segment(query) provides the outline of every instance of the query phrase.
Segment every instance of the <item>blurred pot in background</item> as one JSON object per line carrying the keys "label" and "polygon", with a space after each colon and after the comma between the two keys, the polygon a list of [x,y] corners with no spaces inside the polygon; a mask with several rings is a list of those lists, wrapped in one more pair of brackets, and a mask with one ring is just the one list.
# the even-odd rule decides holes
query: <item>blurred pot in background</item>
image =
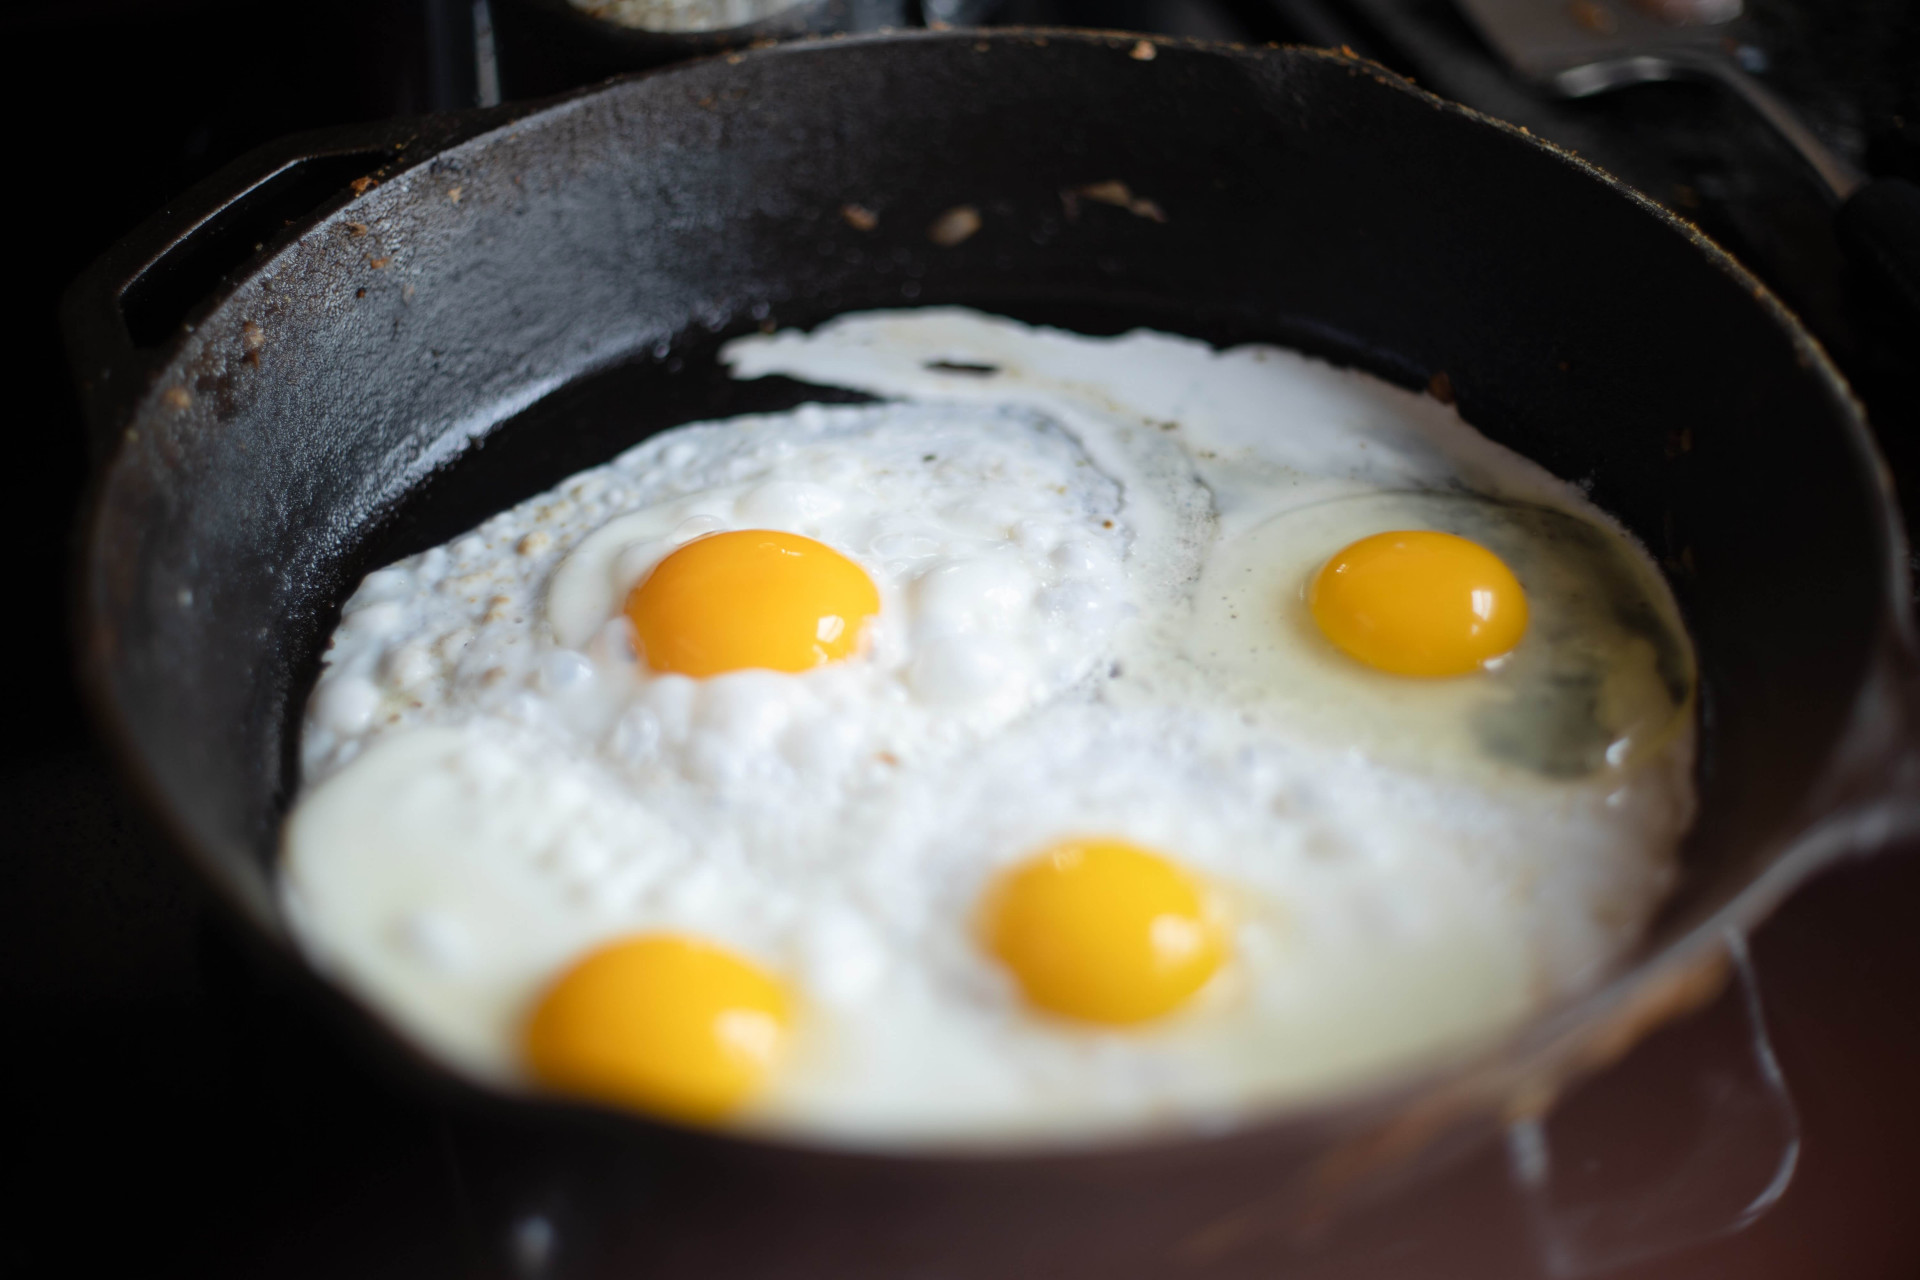
{"label": "blurred pot in background", "polygon": [[[913,24],[923,6],[911,0],[581,0],[487,0],[501,96],[509,99],[542,96],[614,76],[760,43],[814,35],[876,30]],[[959,21],[970,21],[979,0],[943,0],[942,9],[953,9]]]}

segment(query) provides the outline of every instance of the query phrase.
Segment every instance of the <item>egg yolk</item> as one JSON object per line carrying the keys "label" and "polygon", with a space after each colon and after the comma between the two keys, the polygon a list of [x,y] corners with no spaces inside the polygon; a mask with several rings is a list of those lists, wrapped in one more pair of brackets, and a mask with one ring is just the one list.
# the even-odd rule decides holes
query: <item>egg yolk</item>
{"label": "egg yolk", "polygon": [[1031,1003],[1049,1012],[1085,1021],[1109,1024],[1133,1024],[1168,1014],[1192,996],[1216,972],[1226,952],[1223,930],[1207,909],[1202,885],[1170,860],[1121,840],[1099,839],[1062,842],[1009,869],[990,894],[984,922],[990,951],[1009,968]]}
{"label": "egg yolk", "polygon": [[1471,673],[1511,651],[1520,641],[1528,622],[1528,604],[1522,587],[1506,564],[1483,546],[1446,532],[1393,530],[1362,539],[1337,552],[1312,580],[1308,602],[1316,623],[1329,640],[1352,657],[1376,669],[1404,676],[1441,677]]}
{"label": "egg yolk", "polygon": [[555,1090],[694,1122],[718,1120],[746,1100],[762,1083],[779,1055],[790,1021],[790,1001],[783,983],[744,958],[697,938],[656,933],[619,940],[591,952],[565,972],[541,998],[526,1028],[527,1061],[537,1079]]}
{"label": "egg yolk", "polygon": [[752,530],[713,534],[686,544],[663,559],[631,592],[624,607],[650,669],[702,677],[750,668],[797,672],[847,658],[861,646],[866,622],[879,611],[879,592],[863,569],[835,550],[809,538],[784,532]]}

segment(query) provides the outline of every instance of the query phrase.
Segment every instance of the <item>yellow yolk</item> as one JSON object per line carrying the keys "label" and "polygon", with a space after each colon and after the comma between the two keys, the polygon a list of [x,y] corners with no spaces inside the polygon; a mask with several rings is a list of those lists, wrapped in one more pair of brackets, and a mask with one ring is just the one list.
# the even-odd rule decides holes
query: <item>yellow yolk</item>
{"label": "yellow yolk", "polygon": [[1097,1023],[1130,1024],[1158,1017],[1176,1009],[1208,981],[1225,957],[1226,945],[1220,924],[1207,909],[1202,885],[1171,861],[1128,843],[1105,839],[1061,842],[1007,871],[989,897],[985,922],[990,950],[1010,969],[1031,1003],[1052,1013]]}
{"label": "yellow yolk", "polygon": [[1334,555],[1313,579],[1308,600],[1315,622],[1331,642],[1354,658],[1376,669],[1404,676],[1439,677],[1466,674],[1511,651],[1519,643],[1529,621],[1525,591],[1503,561],[1482,546],[1452,534],[1427,531],[1393,531],[1362,538]]}
{"label": "yellow yolk", "polygon": [[869,576],[851,560],[815,540],[789,533],[753,530],[715,534],[692,541],[666,557],[630,593],[625,607],[646,663],[655,671],[705,677],[748,668],[798,672],[843,659],[859,650],[866,622],[879,611],[879,595]]}
{"label": "yellow yolk", "polygon": [[781,1050],[790,1019],[790,1002],[784,984],[749,961],[697,938],[655,933],[621,940],[594,950],[563,974],[541,998],[526,1029],[526,1058],[536,1079],[556,1090],[694,1122],[716,1121],[747,1099],[763,1081]]}

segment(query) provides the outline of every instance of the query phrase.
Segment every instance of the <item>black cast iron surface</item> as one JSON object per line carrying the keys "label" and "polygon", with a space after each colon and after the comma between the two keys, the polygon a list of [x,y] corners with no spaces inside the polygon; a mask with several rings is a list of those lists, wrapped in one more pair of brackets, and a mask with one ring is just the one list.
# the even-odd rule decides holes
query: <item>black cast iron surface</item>
{"label": "black cast iron surface", "polygon": [[[200,1274],[462,1274],[480,1255],[505,1247],[473,1213],[456,1131],[437,1109],[388,1094],[300,1019],[281,1016],[217,932],[206,932],[193,892],[113,806],[57,692],[46,713],[19,718],[38,740],[17,747],[5,790],[25,851],[5,863],[8,920],[7,1009],[26,1044],[47,1047],[11,1058],[19,1095],[53,1104],[17,1108],[14,1129],[37,1183],[7,1244],[20,1256],[82,1263],[113,1260],[140,1272]],[[1908,861],[1848,870],[1808,895],[1762,935],[1759,948],[1782,1054],[1797,1085],[1809,1132],[1803,1172],[1778,1211],[1744,1236],[1633,1275],[1909,1275],[1915,1243],[1899,1210],[1913,1179],[1901,1156],[1920,1127],[1902,1084],[1920,1058],[1908,989],[1919,960],[1902,919],[1916,888]],[[1483,1161],[1379,1238],[1376,1262],[1431,1275],[1442,1221],[1463,1216],[1478,1225],[1479,1250],[1446,1255],[1480,1273],[1534,1274],[1514,1247],[1514,1207],[1501,1197],[1502,1170]],[[57,391],[35,400],[68,429],[24,439],[26,464],[13,474],[23,511],[55,514],[78,467],[73,422]],[[139,169],[120,164],[78,181],[69,266],[116,231],[111,202]],[[46,549],[45,534],[25,523],[21,543]],[[177,64],[200,53],[188,42],[168,50]],[[63,1229],[83,1209],[88,1228]]]}

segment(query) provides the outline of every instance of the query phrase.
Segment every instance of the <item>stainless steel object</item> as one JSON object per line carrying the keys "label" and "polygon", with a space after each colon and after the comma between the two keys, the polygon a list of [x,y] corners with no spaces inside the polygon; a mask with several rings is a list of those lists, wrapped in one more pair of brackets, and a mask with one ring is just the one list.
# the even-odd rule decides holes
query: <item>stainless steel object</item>
{"label": "stainless steel object", "polygon": [[1810,167],[1839,202],[1848,199],[1867,181],[1852,163],[1829,148],[1787,104],[1742,67],[1737,27],[1729,23],[1680,23],[1663,20],[1637,7],[1612,0],[1457,0],[1461,8],[1492,47],[1522,76],[1568,97],[1582,97],[1637,83],[1687,78],[1711,80],[1732,91],[1764,118]]}
{"label": "stainless steel object", "polygon": [[[1618,0],[1458,0],[1458,5],[1497,53],[1523,77],[1566,97],[1583,97],[1638,83],[1685,78],[1712,80],[1735,93],[1775,130],[1815,174],[1836,205],[1835,234],[1857,269],[1916,321],[1920,321],[1920,186],[1893,177],[1873,180],[1825,144],[1789,105],[1742,67],[1754,51],[1740,41],[1737,23],[1665,21],[1655,14],[1673,12],[1673,2],[1641,8]],[[1696,15],[1714,16],[1726,8],[1713,4],[1690,10]]]}

